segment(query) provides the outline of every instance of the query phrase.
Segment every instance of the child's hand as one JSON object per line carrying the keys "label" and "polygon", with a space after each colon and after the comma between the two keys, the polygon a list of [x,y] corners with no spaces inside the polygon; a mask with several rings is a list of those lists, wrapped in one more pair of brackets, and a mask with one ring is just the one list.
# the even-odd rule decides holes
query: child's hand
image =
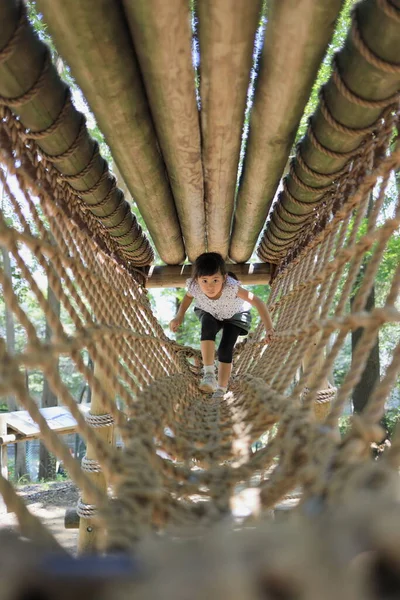
{"label": "child's hand", "polygon": [[269,328],[271,329],[266,329],[266,334],[264,340],[266,344],[270,343],[272,340],[274,336],[275,331],[274,328]]}
{"label": "child's hand", "polygon": [[169,327],[172,332],[176,332],[179,327],[182,323],[182,319],[178,317],[176,317],[170,321],[169,326]]}

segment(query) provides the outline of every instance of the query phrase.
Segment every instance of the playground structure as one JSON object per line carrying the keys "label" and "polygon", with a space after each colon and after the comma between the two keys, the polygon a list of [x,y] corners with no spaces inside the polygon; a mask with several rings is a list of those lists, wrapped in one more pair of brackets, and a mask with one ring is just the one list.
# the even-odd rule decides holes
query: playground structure
{"label": "playground structure", "polygon": [[[175,576],[170,595],[178,596],[186,585],[177,566],[184,558],[176,539],[203,538],[207,562],[197,565],[199,550],[189,544],[187,560],[201,579],[202,568],[218,562],[215,575],[221,583],[209,597],[235,596],[230,576],[235,571],[238,597],[257,598],[256,579],[268,598],[289,597],[296,588],[306,597],[386,597],[388,580],[398,590],[400,432],[380,461],[372,460],[370,445],[384,437],[379,423],[400,369],[400,346],[397,342],[386,373],[375,387],[362,414],[354,417],[351,431],[341,440],[336,427],[345,403],[362,374],[370,351],[384,324],[399,321],[400,264],[396,268],[384,302],[369,312],[365,306],[390,238],[399,230],[400,200],[389,217],[382,212],[385,195],[399,189],[399,170],[400,4],[397,0],[364,0],[354,7],[352,24],[342,50],[335,56],[332,76],[320,92],[320,102],[282,182],[280,197],[270,211],[316,71],[330,39],[341,2],[311,2],[271,2],[252,110],[243,173],[234,204],[236,175],[252,55],[261,6],[256,2],[213,2],[198,2],[198,36],[202,64],[198,89],[201,103],[199,124],[193,68],[189,2],[78,2],[38,1],[59,52],[66,58],[105,135],[119,169],[146,222],[151,239],[144,234],[71,99],[71,95],[52,64],[49,50],[34,34],[21,2],[6,0],[1,4],[0,65],[2,185],[13,208],[16,222],[12,227],[0,213],[0,238],[36,296],[38,306],[52,329],[52,341],[47,344],[24,311],[8,277],[0,268],[0,283],[5,301],[26,333],[26,348],[12,357],[0,338],[0,394],[12,393],[38,426],[45,444],[61,461],[82,492],[78,507],[80,552],[139,552],[160,578],[145,584],[131,580],[137,593],[158,595],[170,572]],[[168,339],[154,316],[145,289],[155,249],[166,265],[162,280],[165,287],[183,278],[181,262],[206,249],[219,251],[239,264],[247,262],[262,231],[254,281],[271,280],[270,308],[277,333],[271,345],[264,346],[261,329],[236,349],[233,382],[225,400],[214,403],[197,390],[201,353]],[[80,466],[46,421],[28,392],[21,367],[39,367],[62,405],[68,408],[87,444],[87,455]],[[0,491],[9,509],[17,514],[22,535],[45,549],[63,552],[55,539],[29,511],[10,483],[0,476]],[[229,529],[230,502],[236,485],[252,487],[257,478],[258,510],[253,516],[239,541]],[[92,389],[91,412],[84,417],[58,373],[58,357],[68,355]],[[364,330],[340,389],[331,388],[327,377],[349,331]],[[29,257],[34,257],[74,325],[68,334],[29,270]],[[271,509],[300,486],[300,503],[285,525],[269,524]],[[251,444],[268,430],[274,431],[265,447],[252,454]],[[366,267],[350,309],[349,299],[363,263]],[[125,447],[117,451],[113,445],[114,429],[121,435]],[[95,365],[92,373],[81,356],[87,350]],[[232,266],[250,275],[251,265]],[[108,52],[99,56],[98,39]],[[153,541],[157,531],[165,540]],[[253,560],[245,563],[248,548]]]}

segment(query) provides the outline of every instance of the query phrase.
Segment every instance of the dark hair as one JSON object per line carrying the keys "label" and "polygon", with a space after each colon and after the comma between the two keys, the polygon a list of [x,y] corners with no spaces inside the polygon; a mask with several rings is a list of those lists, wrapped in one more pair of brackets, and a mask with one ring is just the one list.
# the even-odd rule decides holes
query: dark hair
{"label": "dark hair", "polygon": [[214,252],[202,253],[204,254],[199,255],[193,264],[192,271],[192,278],[196,279],[203,276],[208,276],[213,275],[218,272],[220,272],[222,276],[226,276],[226,270],[225,261],[219,253]]}
{"label": "dark hair", "polygon": [[236,274],[231,271],[227,271],[227,275],[231,277],[233,279],[237,281],[239,281],[238,276],[237,278]]}

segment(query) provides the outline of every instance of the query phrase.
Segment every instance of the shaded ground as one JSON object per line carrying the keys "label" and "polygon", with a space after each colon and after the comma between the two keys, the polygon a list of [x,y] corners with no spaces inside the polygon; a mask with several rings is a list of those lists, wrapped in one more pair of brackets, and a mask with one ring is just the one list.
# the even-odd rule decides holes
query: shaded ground
{"label": "shaded ground", "polygon": [[[64,528],[64,516],[66,508],[70,508],[75,507],[78,499],[79,493],[75,485],[69,481],[61,482],[34,484],[18,487],[18,493],[22,496],[30,511],[38,517],[47,526],[63,547],[72,552],[76,552],[78,530],[68,530]],[[0,530],[7,530],[11,531],[17,529],[17,522],[13,513],[7,513],[6,508],[0,496]]]}
{"label": "shaded ground", "polygon": [[[64,517],[66,509],[75,507],[80,493],[71,481],[64,481],[45,484],[34,484],[18,487],[18,492],[28,506],[30,511],[38,517],[53,534],[64,548],[74,554],[76,554],[78,530],[64,529]],[[239,523],[251,515],[257,513],[259,509],[259,488],[249,488],[237,492],[231,501],[231,508],[233,517]],[[17,531],[17,523],[14,514],[6,512],[6,508],[0,496],[0,530]],[[275,512],[276,517],[283,518],[287,512],[297,504],[298,498],[283,501]]]}

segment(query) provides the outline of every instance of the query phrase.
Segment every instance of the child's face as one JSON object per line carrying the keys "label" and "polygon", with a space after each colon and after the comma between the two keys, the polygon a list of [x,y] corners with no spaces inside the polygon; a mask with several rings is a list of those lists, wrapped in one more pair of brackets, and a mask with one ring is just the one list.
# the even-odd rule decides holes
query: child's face
{"label": "child's face", "polygon": [[225,277],[219,272],[212,275],[202,276],[197,279],[200,288],[205,295],[210,298],[214,298],[218,297],[222,290],[223,285],[225,281]]}

